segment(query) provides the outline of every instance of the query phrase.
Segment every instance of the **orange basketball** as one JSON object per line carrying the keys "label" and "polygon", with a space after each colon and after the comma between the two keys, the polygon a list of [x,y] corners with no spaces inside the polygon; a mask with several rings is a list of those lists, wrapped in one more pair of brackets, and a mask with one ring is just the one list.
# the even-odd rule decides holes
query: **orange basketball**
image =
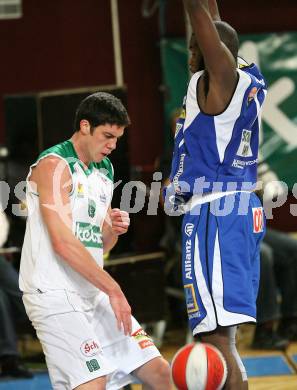
{"label": "orange basketball", "polygon": [[204,343],[192,343],[183,347],[177,351],[172,361],[171,368],[172,379],[174,384],[178,390],[218,390],[222,389],[226,381],[227,375],[227,367],[225,359],[219,350],[212,345]]}

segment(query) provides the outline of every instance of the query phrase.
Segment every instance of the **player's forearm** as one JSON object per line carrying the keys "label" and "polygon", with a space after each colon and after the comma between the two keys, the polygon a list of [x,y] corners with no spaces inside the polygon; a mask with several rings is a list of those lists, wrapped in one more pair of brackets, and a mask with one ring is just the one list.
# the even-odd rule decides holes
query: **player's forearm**
{"label": "player's forearm", "polygon": [[103,228],[102,237],[103,245],[103,249],[104,253],[105,253],[111,250],[116,244],[118,240],[118,235],[115,234],[110,227],[106,224],[104,224]]}
{"label": "player's forearm", "polygon": [[90,254],[78,240],[70,234],[67,238],[64,234],[63,240],[57,239],[53,242],[53,247],[56,253],[77,272],[81,275],[96,287],[104,292],[108,295],[113,295],[118,292],[121,293],[121,290],[119,286],[111,276],[98,265]]}
{"label": "player's forearm", "polygon": [[217,2],[216,0],[208,0],[208,5],[209,11],[213,20],[216,21],[220,21],[221,19],[218,7]]}
{"label": "player's forearm", "polygon": [[[207,22],[208,19],[212,23],[212,18],[209,11],[208,4],[208,0],[184,0],[185,9],[188,13],[193,30],[194,33],[201,49],[203,50],[203,40],[209,41],[209,37],[203,38],[203,35],[207,34],[207,32],[204,33],[205,27],[208,23]],[[199,38],[202,38],[202,42],[199,42]]]}
{"label": "player's forearm", "polygon": [[190,14],[195,11],[199,12],[199,10],[203,9],[209,11],[208,0],[184,0],[184,5],[186,9],[189,13]]}

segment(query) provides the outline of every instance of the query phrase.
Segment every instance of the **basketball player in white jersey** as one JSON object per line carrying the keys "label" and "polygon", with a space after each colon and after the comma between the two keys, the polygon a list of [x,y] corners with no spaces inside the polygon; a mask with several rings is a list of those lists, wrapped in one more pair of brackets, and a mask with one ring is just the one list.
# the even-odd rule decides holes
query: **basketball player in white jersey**
{"label": "basketball player in white jersey", "polygon": [[126,233],[129,226],[129,214],[110,207],[113,190],[113,167],[107,156],[116,148],[117,142],[129,124],[129,117],[120,100],[109,94],[100,92],[91,95],[82,101],[77,110],[75,120],[75,131],[72,138],[43,152],[31,167],[27,180],[27,197],[28,217],[20,267],[20,287],[23,292],[23,299],[27,313],[35,328],[44,351],[51,381],[54,390],[88,390],[119,389],[134,380],[131,374],[143,382],[143,389],[170,390],[169,364],[161,357],[151,338],[142,330],[139,324],[131,315],[131,309],[119,285],[103,268],[103,252],[109,251],[116,243],[119,235]]}

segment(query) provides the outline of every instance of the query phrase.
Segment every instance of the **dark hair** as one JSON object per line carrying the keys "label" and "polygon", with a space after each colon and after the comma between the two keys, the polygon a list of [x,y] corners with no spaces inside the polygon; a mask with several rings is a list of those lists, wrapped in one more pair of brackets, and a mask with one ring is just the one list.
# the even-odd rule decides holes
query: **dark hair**
{"label": "dark hair", "polygon": [[237,62],[238,51],[239,49],[239,42],[238,35],[235,29],[227,23],[222,21],[215,21],[214,23],[215,25],[221,40],[227,47],[230,51],[234,57]]}
{"label": "dark hair", "polygon": [[130,125],[130,120],[127,112],[121,101],[113,95],[105,92],[98,92],[89,96],[82,100],[78,107],[75,115],[74,126],[74,130],[77,131],[80,129],[80,121],[84,119],[89,122],[92,129],[98,126],[106,124],[122,126],[126,127]]}

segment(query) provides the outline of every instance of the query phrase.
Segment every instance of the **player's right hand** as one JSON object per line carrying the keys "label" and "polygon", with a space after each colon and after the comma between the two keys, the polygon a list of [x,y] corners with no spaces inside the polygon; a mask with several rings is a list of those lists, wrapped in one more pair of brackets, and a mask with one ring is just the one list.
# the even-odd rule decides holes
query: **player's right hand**
{"label": "player's right hand", "polygon": [[123,329],[125,335],[131,335],[132,331],[132,325],[131,308],[125,296],[121,290],[120,290],[115,293],[110,294],[109,297],[110,303],[114,312],[117,322],[118,329],[121,330]]}

